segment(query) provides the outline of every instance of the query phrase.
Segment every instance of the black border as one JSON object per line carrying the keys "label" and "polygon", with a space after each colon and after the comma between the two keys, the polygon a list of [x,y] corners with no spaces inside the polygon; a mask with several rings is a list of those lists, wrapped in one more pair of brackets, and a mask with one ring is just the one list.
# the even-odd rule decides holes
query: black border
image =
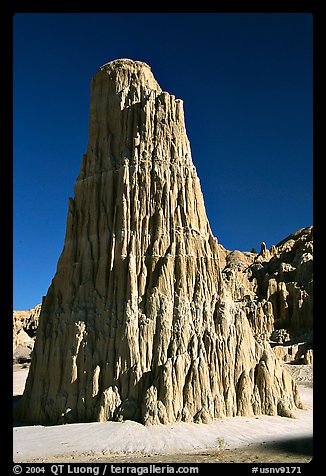
{"label": "black border", "polygon": [[[268,1],[256,5],[252,2],[234,1],[218,5],[218,8],[211,9],[211,3],[206,10],[192,9],[188,11],[170,8],[164,3],[166,10],[153,11],[153,7],[134,10],[134,5],[123,12],[119,3],[104,5],[93,1],[90,8],[80,3],[78,8],[67,1],[62,5],[58,2],[49,1],[40,5],[38,2],[14,1],[4,0],[0,6],[0,72],[1,112],[2,118],[0,130],[2,150],[1,171],[1,186],[2,220],[1,247],[3,259],[1,265],[1,317],[5,322],[6,344],[8,335],[10,344],[5,346],[5,358],[8,358],[9,372],[6,373],[9,392],[2,387],[3,406],[7,419],[5,424],[10,433],[6,439],[8,453],[2,460],[9,464],[9,474],[12,474],[12,422],[11,413],[12,399],[11,395],[12,377],[12,343],[13,269],[12,265],[13,257],[13,129],[13,20],[15,13],[160,13],[309,13],[313,15],[314,71],[313,101],[314,109],[313,117],[314,121],[313,131],[314,145],[314,233],[315,250],[314,271],[315,278],[314,295],[316,314],[314,326],[315,345],[314,350],[315,359],[314,370],[314,460],[308,464],[293,464],[301,467],[301,474],[315,474],[318,465],[322,463],[323,437],[319,414],[319,399],[324,394],[320,379],[316,376],[322,375],[320,349],[322,344],[319,340],[322,334],[320,328],[323,317],[321,311],[323,302],[319,301],[322,284],[322,253],[323,238],[321,222],[321,209],[323,205],[320,198],[322,174],[319,170],[321,163],[321,123],[320,119],[323,106],[321,102],[321,92],[325,83],[322,79],[322,53],[326,53],[322,46],[322,33],[326,26],[322,12],[322,1]],[[251,474],[252,463],[233,463],[229,470],[239,469],[239,474]],[[210,469],[215,469],[213,463],[188,464],[199,467],[199,474],[203,474],[208,464]],[[281,467],[281,464],[271,463],[257,463],[258,468]],[[46,474],[52,474],[50,470],[51,464],[45,463]],[[174,465],[172,463],[168,466],[187,466],[186,464]],[[222,466],[228,463],[215,463]],[[32,466],[23,463],[23,467]],[[224,469],[218,465],[217,470]]]}

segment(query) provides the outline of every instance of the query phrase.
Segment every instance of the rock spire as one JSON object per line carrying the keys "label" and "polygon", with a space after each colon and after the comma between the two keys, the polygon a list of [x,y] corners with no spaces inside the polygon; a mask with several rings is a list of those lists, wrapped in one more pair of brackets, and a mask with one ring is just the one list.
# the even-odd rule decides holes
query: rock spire
{"label": "rock spire", "polygon": [[260,344],[255,339],[245,313],[233,299],[221,277],[221,248],[210,230],[198,177],[192,160],[189,142],[186,134],[182,101],[161,90],[147,64],[121,58],[102,66],[92,79],[91,92],[89,142],[74,189],[74,198],[69,200],[65,242],[56,272],[43,303],[30,372],[17,415],[23,421],[41,424],[132,419],[146,424],[168,423],[177,421],[206,422],[225,416],[264,414],[290,416],[295,407],[301,406],[296,384],[275,357],[267,343]]}

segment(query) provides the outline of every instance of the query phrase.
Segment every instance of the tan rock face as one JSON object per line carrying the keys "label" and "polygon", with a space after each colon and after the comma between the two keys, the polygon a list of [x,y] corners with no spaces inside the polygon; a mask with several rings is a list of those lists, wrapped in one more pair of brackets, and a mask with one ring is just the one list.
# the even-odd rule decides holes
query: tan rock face
{"label": "tan rock face", "polygon": [[233,298],[221,275],[227,254],[211,233],[185,127],[182,101],[161,90],[146,64],[129,60],[117,60],[103,66],[93,78],[91,96],[89,141],[76,184],[74,199],[70,199],[64,248],[59,260],[57,270],[44,302],[29,376],[17,415],[22,420],[35,423],[57,423],[132,419],[147,424],[167,423],[177,421],[209,422],[218,417],[264,413],[290,415],[294,408],[301,405],[296,385],[266,343],[260,344],[255,340],[245,312]]}
{"label": "tan rock face", "polygon": [[292,334],[297,334],[306,331],[312,331],[313,321],[313,227],[308,227],[297,231],[272,248],[267,257],[265,249],[265,259],[262,253],[248,271],[248,278],[255,281],[257,285],[256,291],[258,295],[266,298],[272,305],[274,320],[274,327],[278,329],[285,328]]}
{"label": "tan rock face", "polygon": [[288,362],[292,361],[312,363],[313,292],[313,226],[298,230],[268,251],[264,242],[258,255],[251,253],[242,253],[238,251],[225,251],[225,265],[222,272],[223,282],[233,298],[246,314],[255,336],[258,340],[269,340],[284,344],[291,340],[291,345],[304,344],[304,351],[301,355],[272,347],[278,357]]}
{"label": "tan rock face", "polygon": [[41,309],[41,303],[34,308],[26,311],[13,311],[13,362],[23,362],[31,360],[31,354],[34,346],[36,331],[38,326]]}

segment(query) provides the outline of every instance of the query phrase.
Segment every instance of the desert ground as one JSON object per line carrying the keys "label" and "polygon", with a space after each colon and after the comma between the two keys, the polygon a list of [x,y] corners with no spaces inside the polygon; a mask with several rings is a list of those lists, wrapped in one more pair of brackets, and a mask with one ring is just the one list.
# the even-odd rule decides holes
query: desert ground
{"label": "desert ground", "polygon": [[[312,365],[286,365],[298,382],[300,394],[304,409],[295,411],[295,418],[273,417],[264,415],[249,417],[222,418],[210,424],[179,423],[146,427],[138,423],[130,421],[123,422],[83,423],[55,426],[21,426],[16,422],[13,433],[13,458],[15,463],[24,462],[28,463],[50,462],[99,463],[103,462],[128,463],[225,463],[306,463],[312,460],[313,411]],[[13,373],[13,392],[15,404],[23,392],[28,372],[28,366],[15,365]]]}

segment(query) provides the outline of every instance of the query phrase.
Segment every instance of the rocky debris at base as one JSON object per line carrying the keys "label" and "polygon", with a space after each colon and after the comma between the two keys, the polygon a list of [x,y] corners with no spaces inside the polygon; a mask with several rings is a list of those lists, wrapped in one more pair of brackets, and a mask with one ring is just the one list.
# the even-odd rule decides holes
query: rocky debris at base
{"label": "rocky debris at base", "polygon": [[306,364],[296,364],[286,363],[284,364],[288,372],[290,373],[297,383],[302,385],[309,386],[313,386],[313,364],[310,363]]}

